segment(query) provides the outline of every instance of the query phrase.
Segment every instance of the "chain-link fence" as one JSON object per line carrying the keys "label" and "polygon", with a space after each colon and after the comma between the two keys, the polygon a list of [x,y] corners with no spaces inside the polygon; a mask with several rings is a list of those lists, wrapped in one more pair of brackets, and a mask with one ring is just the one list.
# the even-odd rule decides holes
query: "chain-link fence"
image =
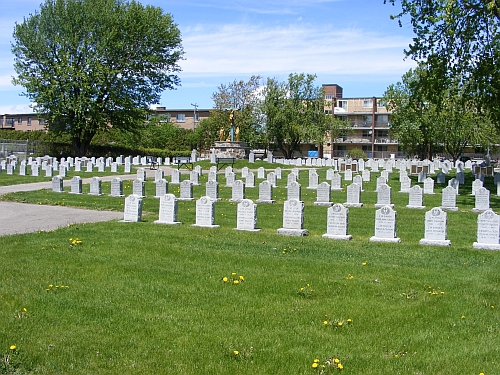
{"label": "chain-link fence", "polygon": [[19,161],[27,159],[28,147],[28,140],[23,141],[19,140],[0,139],[0,160],[5,160],[13,156],[17,157],[18,162]]}

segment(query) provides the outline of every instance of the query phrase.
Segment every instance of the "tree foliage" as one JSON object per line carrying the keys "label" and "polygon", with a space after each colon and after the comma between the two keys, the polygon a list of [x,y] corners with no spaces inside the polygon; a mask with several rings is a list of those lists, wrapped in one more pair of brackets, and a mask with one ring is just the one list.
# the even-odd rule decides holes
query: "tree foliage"
{"label": "tree foliage", "polygon": [[389,86],[382,99],[387,102],[387,109],[392,112],[391,119],[391,133],[398,141],[403,149],[411,155],[415,155],[422,159],[432,157],[439,149],[457,159],[467,146],[472,147],[481,146],[486,147],[497,138],[497,132],[491,120],[488,112],[477,108],[474,101],[468,94],[468,85],[464,84],[461,79],[447,79],[445,88],[438,93],[434,92],[428,93],[426,82],[431,78],[426,64],[420,64],[417,68],[408,72],[402,77],[402,81]]}
{"label": "tree foliage", "polygon": [[500,1],[493,0],[383,0],[394,5],[399,2],[402,10],[391,18],[398,19],[400,26],[409,17],[415,36],[413,42],[405,52],[407,56],[417,61],[425,61],[428,65],[430,79],[426,82],[430,94],[439,95],[440,91],[446,89],[447,79],[460,77],[462,84],[467,84],[469,90],[463,90],[461,95],[467,95],[479,111],[487,111],[496,123],[500,123],[500,56]]}
{"label": "tree foliage", "polygon": [[[209,127],[205,126],[205,131],[211,128],[210,138],[214,139],[227,140],[230,136],[230,132],[231,122],[233,121],[235,129],[237,128],[239,132],[239,139],[250,144],[251,148],[262,144],[263,139],[258,116],[259,96],[259,92],[261,77],[254,74],[247,82],[240,80],[236,80],[226,85],[222,84],[218,87],[218,91],[212,94],[212,99],[214,103],[214,108],[211,112]],[[217,134],[213,134],[214,130]]]}
{"label": "tree foliage", "polygon": [[180,80],[174,73],[180,71],[178,64],[183,55],[180,32],[169,14],[164,13],[160,8],[142,5],[134,1],[126,2],[119,0],[46,0],[41,6],[40,11],[28,17],[14,29],[12,50],[15,56],[14,66],[17,76],[13,82],[24,87],[26,96],[35,103],[37,112],[45,117],[50,131],[70,133],[76,154],[84,155],[95,133],[110,128],[132,129],[144,121],[149,105],[158,102],[162,90],[174,88]]}
{"label": "tree foliage", "polygon": [[280,81],[274,78],[268,78],[266,86],[263,93],[262,112],[265,123],[265,130],[268,141],[274,144],[283,154],[287,158],[292,158],[294,151],[299,149],[300,144],[304,142],[319,142],[325,138],[327,130],[336,128],[337,122],[333,121],[332,116],[325,114],[325,102],[322,88],[314,85],[316,75],[302,74],[290,74],[287,81]]}

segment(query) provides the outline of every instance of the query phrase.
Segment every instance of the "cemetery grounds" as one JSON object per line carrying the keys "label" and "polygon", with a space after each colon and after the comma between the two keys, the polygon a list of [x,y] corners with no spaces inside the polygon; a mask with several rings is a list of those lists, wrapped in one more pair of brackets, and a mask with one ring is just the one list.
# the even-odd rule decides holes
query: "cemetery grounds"
{"label": "cemetery grounds", "polygon": [[[425,210],[407,209],[408,193],[399,193],[398,172],[391,173],[392,198],[397,214],[397,235],[402,241],[398,244],[368,242],[374,231],[376,174],[364,183],[361,198],[364,208],[349,208],[349,232],[354,238],[348,242],[321,238],[326,231],[326,207],[314,206],[316,191],[307,189],[308,171],[301,170],[302,199],[305,203],[304,228],[310,232],[308,237],[286,237],[275,234],[282,225],[282,208],[287,193],[285,188],[288,171],[282,165],[284,175],[273,192],[276,203],[258,205],[258,233],[236,231],[236,203],[229,202],[232,189],[224,187],[224,173],[219,176],[221,202],[216,203],[215,221],[219,229],[195,228],[195,202],[179,201],[178,226],[155,225],[159,205],[153,180],[147,181],[143,220],[139,223],[119,222],[72,224],[54,231],[0,237],[0,278],[2,286],[0,316],[0,373],[79,374],[331,374],[500,374],[500,253],[473,249],[477,227],[477,214],[472,213],[475,198],[470,196],[472,179],[470,171],[457,199],[458,212],[448,212],[448,236],[452,247],[422,246],[425,211],[441,205],[441,185],[435,185],[435,195],[424,195]],[[89,196],[89,184],[83,186],[84,195],[59,194],[48,190],[7,194],[1,200],[123,211],[124,198],[109,197],[110,182],[102,182],[103,196]],[[194,191],[195,199],[205,195],[208,163],[202,162],[204,173]],[[491,177],[484,184],[491,192],[491,207],[497,211],[500,201]],[[332,202],[346,202],[345,180],[343,192],[332,192]],[[0,175],[0,184],[9,185],[8,178],[34,181],[29,177]],[[257,201],[258,189],[246,188],[246,198]],[[132,181],[124,181],[124,196],[132,193]],[[321,183],[325,180],[326,168],[317,168]],[[169,185],[169,192],[179,196],[179,185]],[[190,177],[183,169],[182,180]],[[248,165],[255,173],[258,166]],[[278,165],[266,165],[268,171]]]}

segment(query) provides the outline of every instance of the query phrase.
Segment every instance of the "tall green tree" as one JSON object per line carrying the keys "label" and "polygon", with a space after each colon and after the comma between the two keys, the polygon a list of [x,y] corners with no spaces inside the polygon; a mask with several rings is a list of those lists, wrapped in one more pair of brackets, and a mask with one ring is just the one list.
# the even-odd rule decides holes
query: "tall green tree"
{"label": "tall green tree", "polygon": [[427,81],[429,89],[432,93],[438,94],[443,88],[443,80],[460,77],[469,87],[467,94],[480,111],[486,110],[498,126],[500,122],[500,49],[500,0],[384,0],[384,2],[401,5],[401,11],[390,17],[399,20],[400,27],[409,19],[416,35],[405,54],[417,61],[426,61],[429,67],[429,73],[434,79]]}
{"label": "tall green tree", "polygon": [[46,0],[36,12],[14,27],[12,50],[15,56],[14,66],[17,76],[12,82],[25,88],[25,95],[36,104],[36,112],[44,115],[50,131],[71,134],[74,151],[78,155],[84,155],[95,133],[109,127],[131,129],[144,121],[150,104],[157,103],[163,90],[173,88],[181,82],[176,74],[180,69],[178,63],[182,56],[181,35],[170,14],[163,12],[161,8],[142,5],[136,1],[127,2],[119,0]]}
{"label": "tall green tree", "polygon": [[286,158],[292,158],[294,151],[298,150],[301,143],[306,142],[317,142],[324,139],[325,132],[332,123],[330,120],[331,116],[325,114],[325,103],[323,89],[314,84],[316,76],[302,73],[300,74],[290,74],[287,81],[282,82],[273,78],[269,78],[263,93],[262,112],[265,123],[265,130],[268,141],[276,146]]}
{"label": "tall green tree", "polygon": [[443,151],[456,159],[463,153],[465,148],[478,146],[487,147],[497,138],[498,133],[491,120],[488,112],[477,108],[474,100],[468,95],[469,87],[460,79],[448,79],[444,81],[443,89],[439,93],[427,91],[428,86],[427,81],[431,79],[426,64],[421,64],[415,69],[411,70],[404,75],[401,82],[389,86],[384,95],[383,100],[387,102],[387,108],[392,112],[391,119],[391,133],[405,151],[422,159],[432,157],[438,150]]}
{"label": "tall green tree", "polygon": [[[258,116],[259,93],[261,77],[257,75],[253,75],[247,82],[240,80],[236,80],[228,84],[221,84],[216,92],[211,96],[214,103],[214,108],[211,112],[210,120],[211,124],[210,129],[217,129],[219,139],[225,140],[229,138],[231,125],[234,124],[234,131],[239,130],[238,138],[242,141],[248,142],[251,147],[256,146],[263,141],[261,134]],[[211,138],[218,138],[211,135]]]}

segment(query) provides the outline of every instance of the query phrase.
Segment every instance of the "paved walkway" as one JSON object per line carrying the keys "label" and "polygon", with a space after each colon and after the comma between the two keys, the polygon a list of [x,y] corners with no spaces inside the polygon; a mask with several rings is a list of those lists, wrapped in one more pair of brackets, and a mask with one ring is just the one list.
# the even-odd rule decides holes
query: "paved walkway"
{"label": "paved walkway", "polygon": [[[22,233],[36,232],[40,230],[48,231],[66,226],[73,223],[95,222],[99,222],[122,219],[124,213],[113,211],[100,211],[58,206],[41,205],[0,201],[0,236]],[[33,191],[52,188],[52,184],[50,181],[25,184],[5,186],[0,186],[0,195],[17,192]],[[136,174],[129,174],[127,175],[114,175],[101,177],[101,181],[110,181],[114,178],[118,177],[124,180],[130,180],[135,179]],[[154,178],[155,170],[146,169],[148,178]],[[64,186],[70,186],[71,180],[64,180]],[[82,183],[90,183],[90,178],[83,178]],[[162,167],[167,174],[169,167]]]}

